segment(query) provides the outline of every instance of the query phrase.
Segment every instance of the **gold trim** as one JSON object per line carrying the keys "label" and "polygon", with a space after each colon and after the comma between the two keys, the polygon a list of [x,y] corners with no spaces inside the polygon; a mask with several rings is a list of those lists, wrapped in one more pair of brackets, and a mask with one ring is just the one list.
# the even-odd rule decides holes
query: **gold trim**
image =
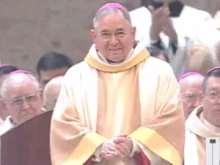
{"label": "gold trim", "polygon": [[98,70],[106,72],[118,72],[127,70],[131,68],[145,60],[149,57],[149,54],[147,50],[145,49],[142,51],[135,57],[131,60],[121,65],[113,66],[115,65],[106,65],[102,63],[101,63],[95,59],[89,54],[85,57],[85,61],[91,66]]}
{"label": "gold trim", "polygon": [[158,155],[160,157],[169,162],[170,164],[175,165],[182,165],[182,161],[183,162],[181,157],[177,150],[165,139],[155,131],[151,129],[144,127],[140,127],[140,128],[130,135],[130,137],[136,140],[144,145],[154,153]]}
{"label": "gold trim", "polygon": [[64,165],[83,165],[92,155],[99,146],[107,140],[103,137],[95,133],[91,132],[84,135],[84,136],[78,145],[75,150],[67,160],[66,159],[64,163],[61,164]]}

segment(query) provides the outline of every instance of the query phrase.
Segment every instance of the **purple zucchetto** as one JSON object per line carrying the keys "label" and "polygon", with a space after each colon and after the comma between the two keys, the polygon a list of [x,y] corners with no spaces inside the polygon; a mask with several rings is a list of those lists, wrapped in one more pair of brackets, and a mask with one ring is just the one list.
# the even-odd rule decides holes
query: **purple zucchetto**
{"label": "purple zucchetto", "polygon": [[8,64],[2,64],[1,66],[0,64],[0,69],[1,69],[7,66],[11,66]]}
{"label": "purple zucchetto", "polygon": [[24,70],[17,70],[12,72],[8,75],[21,74],[32,74],[28,71]]}
{"label": "purple zucchetto", "polygon": [[204,77],[201,73],[195,72],[188,72],[184,74],[180,77],[179,81],[180,81],[188,77],[193,76],[199,76]]}
{"label": "purple zucchetto", "polygon": [[120,9],[121,10],[128,11],[124,6],[118,3],[108,3],[100,7],[97,11],[97,13],[105,9],[110,8]]}
{"label": "purple zucchetto", "polygon": [[211,71],[212,72],[216,70],[220,70],[220,66],[216,67],[215,67],[209,70],[207,73],[208,75]]}

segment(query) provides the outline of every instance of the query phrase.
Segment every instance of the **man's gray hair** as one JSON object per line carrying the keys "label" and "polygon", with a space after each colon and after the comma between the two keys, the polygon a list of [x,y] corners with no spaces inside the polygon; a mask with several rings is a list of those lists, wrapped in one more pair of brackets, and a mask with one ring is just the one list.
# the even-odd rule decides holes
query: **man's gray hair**
{"label": "man's gray hair", "polygon": [[5,93],[7,89],[9,83],[14,81],[14,80],[17,78],[15,77],[20,75],[28,77],[29,79],[33,81],[33,83],[36,87],[36,89],[40,91],[41,87],[40,89],[40,85],[36,77],[31,74],[27,73],[20,73],[18,74],[11,74],[10,76],[10,74],[4,78],[6,79],[3,80],[3,82],[0,87],[0,96],[3,97],[5,96]]}
{"label": "man's gray hair", "polygon": [[102,10],[97,12],[94,18],[93,19],[93,28],[95,29],[98,25],[98,21],[102,18],[110,14],[114,13],[121,12],[130,25],[132,26],[131,18],[129,12],[125,10],[116,8],[106,8]]}

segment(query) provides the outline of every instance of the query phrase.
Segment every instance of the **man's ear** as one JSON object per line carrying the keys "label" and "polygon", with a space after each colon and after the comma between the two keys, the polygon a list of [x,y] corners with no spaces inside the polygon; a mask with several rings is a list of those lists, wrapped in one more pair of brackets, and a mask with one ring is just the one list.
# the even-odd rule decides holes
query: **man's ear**
{"label": "man's ear", "polygon": [[0,97],[0,108],[2,111],[6,111],[6,107],[7,109],[5,101]]}
{"label": "man's ear", "polygon": [[39,93],[41,99],[43,100],[43,90],[44,89],[40,88]]}
{"label": "man's ear", "polygon": [[90,35],[93,42],[94,43],[95,43],[97,36],[97,34],[95,30],[93,29],[90,30]]}
{"label": "man's ear", "polygon": [[136,27],[132,27],[132,31],[131,32],[135,39],[136,33]]}
{"label": "man's ear", "polygon": [[201,101],[203,101],[203,100],[205,96],[205,95],[201,90],[200,95]]}

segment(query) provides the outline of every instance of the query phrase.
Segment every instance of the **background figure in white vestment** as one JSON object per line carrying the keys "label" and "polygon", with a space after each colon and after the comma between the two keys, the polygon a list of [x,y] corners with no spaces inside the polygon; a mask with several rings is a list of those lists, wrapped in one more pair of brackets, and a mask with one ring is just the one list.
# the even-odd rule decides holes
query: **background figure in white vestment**
{"label": "background figure in white vestment", "polygon": [[204,11],[196,9],[186,5],[180,0],[152,0],[152,4],[149,8],[143,6],[130,12],[133,25],[137,27],[136,40],[144,40],[146,46],[151,45],[157,46],[157,47],[166,51],[169,57],[171,66],[174,70],[175,75],[176,75],[178,79],[180,75],[184,73],[186,66],[187,57],[190,49],[194,42],[197,41],[206,43],[207,36],[203,36],[208,31],[212,29],[213,23],[213,19],[210,14]]}

